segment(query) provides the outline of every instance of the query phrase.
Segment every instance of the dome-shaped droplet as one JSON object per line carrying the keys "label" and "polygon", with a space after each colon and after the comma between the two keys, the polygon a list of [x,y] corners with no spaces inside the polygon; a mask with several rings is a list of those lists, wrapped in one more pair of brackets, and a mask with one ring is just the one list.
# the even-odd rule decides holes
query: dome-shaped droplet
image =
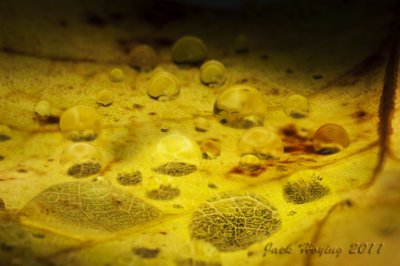
{"label": "dome-shaped droplet", "polygon": [[123,81],[124,77],[124,74],[122,70],[118,68],[114,68],[116,69],[112,69],[109,74],[110,80],[113,82],[119,82]]}
{"label": "dome-shaped droplet", "polygon": [[154,74],[148,83],[147,88],[147,94],[153,99],[162,101],[166,101],[171,100],[177,97],[179,93],[180,89],[179,83],[176,77],[172,74],[168,72],[164,71],[159,71]]}
{"label": "dome-shaped droplet", "polygon": [[202,83],[211,87],[214,87],[222,85],[225,82],[226,78],[226,70],[224,66],[221,62],[214,60],[209,60],[202,65],[200,69],[200,78]]}
{"label": "dome-shaped droplet", "polygon": [[188,138],[182,135],[177,134],[173,134],[165,137],[159,142],[152,153],[151,158],[151,162],[153,170],[157,173],[169,175],[174,176],[182,176],[187,175],[197,170],[200,163],[201,157],[201,153],[199,148],[197,144]]}
{"label": "dome-shaped droplet", "polygon": [[277,133],[276,133],[270,129],[263,127],[254,127],[245,132],[240,139],[238,145],[238,150],[241,155],[251,154],[256,156],[260,159],[275,159],[280,157],[283,153],[283,145],[281,140]]}
{"label": "dome-shaped droplet", "polygon": [[101,155],[97,148],[92,145],[88,143],[74,143],[66,147],[61,156],[60,162],[63,170],[67,175],[77,178],[85,177],[99,173],[101,169]]}
{"label": "dome-shaped droplet", "polygon": [[176,41],[173,46],[171,52],[172,56],[172,60],[176,63],[196,63],[201,62],[205,60],[207,56],[207,48],[203,41],[197,37],[191,36],[184,36]]}
{"label": "dome-shaped droplet", "polygon": [[261,163],[260,159],[256,156],[252,154],[246,154],[241,157],[239,161],[239,166],[241,170],[247,173],[251,174],[255,173],[259,171],[261,167]]}
{"label": "dome-shaped droplet", "polygon": [[113,97],[112,93],[108,90],[102,90],[98,92],[96,96],[97,96],[97,100],[96,101],[99,105],[104,106],[108,106],[112,104],[113,102]]}
{"label": "dome-shaped droplet", "polygon": [[69,139],[73,141],[90,141],[95,139],[100,133],[102,128],[100,115],[93,108],[86,106],[82,105],[78,105],[71,108],[65,111],[62,115],[60,119],[59,125],[60,129],[65,135]]}
{"label": "dome-shaped droplet", "polygon": [[214,105],[214,114],[220,123],[237,128],[248,128],[262,125],[266,114],[267,108],[266,99],[265,101],[264,95],[254,88],[247,85],[234,85],[219,94]]}
{"label": "dome-shaped droplet", "polygon": [[210,127],[209,120],[207,118],[201,117],[196,117],[194,120],[194,127],[196,131],[202,132],[206,132],[209,128]]}
{"label": "dome-shaped droplet", "polygon": [[155,51],[151,46],[145,45],[137,45],[130,51],[129,56],[129,64],[133,67],[139,69],[137,70],[145,71],[149,71],[153,69],[158,63],[158,57]]}
{"label": "dome-shaped droplet", "polygon": [[49,102],[45,100],[40,100],[35,106],[35,113],[39,116],[43,118],[47,117],[51,115],[51,106]]}
{"label": "dome-shaped droplet", "polygon": [[283,104],[283,109],[285,113],[293,118],[297,119],[306,117],[309,113],[309,104],[307,98],[301,95],[295,94],[288,97]]}
{"label": "dome-shaped droplet", "polygon": [[334,124],[329,123],[322,126],[315,132],[313,139],[313,145],[314,149],[317,153],[324,154],[332,154],[340,151],[350,145],[350,140],[348,134],[344,128],[340,125]]}

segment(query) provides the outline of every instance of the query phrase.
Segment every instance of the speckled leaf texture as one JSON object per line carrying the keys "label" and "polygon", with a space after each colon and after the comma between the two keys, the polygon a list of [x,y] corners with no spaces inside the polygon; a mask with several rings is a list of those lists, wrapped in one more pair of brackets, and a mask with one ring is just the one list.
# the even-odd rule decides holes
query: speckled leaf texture
{"label": "speckled leaf texture", "polygon": [[[290,265],[312,266],[325,265],[400,265],[400,146],[399,33],[396,1],[316,1],[273,1],[265,6],[257,1],[244,1],[241,10],[217,10],[170,1],[70,1],[19,0],[0,2],[0,265],[121,266],[161,265],[165,266]],[[273,129],[282,141],[284,152],[280,158],[263,158],[257,171],[244,171],[239,165],[238,141],[246,130],[222,124],[213,114],[214,101],[222,91],[237,83],[252,86],[265,96],[268,109],[262,125]],[[85,166],[93,176],[67,174],[60,162],[64,149],[73,142],[60,131],[58,122],[64,111],[76,105],[86,105],[96,110],[101,116],[103,127],[100,134],[89,142],[101,155],[100,163],[76,166],[72,171],[85,171]],[[201,83],[199,65],[177,65],[171,59],[171,46],[183,35],[199,36],[207,46],[209,59],[219,60],[226,66],[226,82],[218,87],[209,87]],[[163,138],[172,134],[186,136],[190,144],[221,150],[202,155],[199,164],[169,163],[152,152]],[[340,124],[349,134],[350,145],[338,153],[326,155],[313,152],[313,136],[318,127],[328,123]],[[180,92],[176,98],[166,101],[151,99],[146,92],[149,79],[160,69],[170,72],[179,80]],[[128,49],[137,44],[151,45],[156,51],[159,60],[156,70],[141,71],[129,65]],[[282,108],[285,99],[292,94],[300,94],[308,99],[310,108],[308,117],[291,118]],[[41,99],[51,103],[51,116],[42,120],[35,112],[35,106]],[[96,102],[97,92],[108,89],[114,97],[112,105],[105,106]],[[210,127],[200,131],[194,124],[198,116],[205,118]],[[110,70],[121,69],[124,77],[117,81],[110,79]],[[249,50],[235,51],[241,38]]]}

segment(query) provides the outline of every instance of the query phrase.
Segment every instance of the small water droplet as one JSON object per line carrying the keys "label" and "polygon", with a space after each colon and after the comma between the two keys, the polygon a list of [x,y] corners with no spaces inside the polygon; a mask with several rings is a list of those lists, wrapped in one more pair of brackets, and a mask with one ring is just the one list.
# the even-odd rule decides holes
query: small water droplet
{"label": "small water droplet", "polygon": [[114,82],[119,82],[123,81],[124,77],[124,74],[122,70],[118,68],[116,68],[111,70],[109,76],[111,81]]}
{"label": "small water droplet", "polygon": [[226,71],[225,67],[221,62],[214,60],[209,60],[202,65],[200,69],[200,78],[202,83],[211,87],[215,87],[220,86],[225,82],[226,78]]}
{"label": "small water droplet", "polygon": [[285,101],[283,105],[283,109],[285,113],[293,118],[297,119],[307,117],[309,113],[309,104],[307,98],[301,95],[295,94],[290,96],[289,96]]}
{"label": "small water droplet", "polygon": [[45,118],[51,115],[51,106],[49,102],[45,100],[40,100],[35,106],[35,112],[39,117],[44,118]]}
{"label": "small water droplet", "polygon": [[98,92],[96,96],[97,96],[97,103],[102,106],[108,106],[112,104],[113,102],[113,97],[112,93],[108,90],[102,90]]}

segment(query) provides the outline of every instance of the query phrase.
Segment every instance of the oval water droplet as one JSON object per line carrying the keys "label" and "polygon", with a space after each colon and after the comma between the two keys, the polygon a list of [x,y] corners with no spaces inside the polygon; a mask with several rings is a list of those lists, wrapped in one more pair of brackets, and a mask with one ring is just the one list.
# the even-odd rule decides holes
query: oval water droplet
{"label": "oval water droplet", "polygon": [[175,63],[196,63],[204,61],[207,56],[207,48],[203,41],[199,38],[194,36],[184,36],[176,41],[173,46],[171,51],[172,59]]}

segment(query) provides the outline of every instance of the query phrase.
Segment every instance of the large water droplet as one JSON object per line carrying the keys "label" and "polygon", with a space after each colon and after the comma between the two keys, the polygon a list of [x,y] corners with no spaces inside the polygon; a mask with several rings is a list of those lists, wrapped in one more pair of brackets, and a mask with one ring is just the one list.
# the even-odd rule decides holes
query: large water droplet
{"label": "large water droplet", "polygon": [[335,124],[326,124],[320,127],[315,133],[313,139],[313,145],[314,149],[317,153],[324,154],[332,154],[340,151],[350,145],[350,140],[348,135],[346,131],[342,126]]}
{"label": "large water droplet", "polygon": [[62,115],[60,119],[59,125],[60,129],[65,135],[69,139],[73,141],[90,141],[95,139],[100,133],[102,128],[100,115],[93,108],[86,106],[82,105],[78,105],[71,108],[65,111]]}
{"label": "large water droplet", "polygon": [[67,147],[66,147],[61,156],[60,162],[63,170],[67,175],[77,178],[85,177],[99,173],[101,169],[101,155],[98,149],[92,145],[88,143],[74,143]]}
{"label": "large water droplet", "polygon": [[147,94],[153,99],[162,101],[166,101],[171,100],[177,97],[179,93],[180,89],[179,83],[176,77],[172,74],[168,72],[164,71],[159,71],[154,74],[150,80],[147,87]]}
{"label": "large water droplet", "polygon": [[202,62],[207,56],[207,48],[203,41],[197,37],[193,36],[184,36],[176,41],[173,46],[171,52],[172,60],[177,63],[195,63]]}
{"label": "large water droplet", "polygon": [[226,71],[225,67],[221,62],[214,60],[209,60],[202,65],[200,69],[200,78],[202,83],[211,87],[216,87],[221,85],[225,82],[226,78]]}
{"label": "large water droplet", "polygon": [[281,140],[279,136],[275,132],[270,129],[263,127],[254,127],[244,133],[240,139],[238,145],[238,149],[241,155],[251,154],[256,156],[260,159],[276,159],[280,157],[283,153],[283,145]]}
{"label": "large water droplet", "polygon": [[174,176],[183,176],[191,173],[197,170],[200,164],[201,157],[201,153],[199,148],[197,144],[188,138],[182,135],[177,134],[173,134],[165,137],[158,143],[153,152],[151,156],[151,162],[153,171],[158,173],[163,174]]}
{"label": "large water droplet", "polygon": [[214,114],[220,123],[229,126],[237,128],[248,128],[262,125],[267,111],[267,105],[263,94],[251,86],[245,85],[234,85],[219,94],[214,105]]}

